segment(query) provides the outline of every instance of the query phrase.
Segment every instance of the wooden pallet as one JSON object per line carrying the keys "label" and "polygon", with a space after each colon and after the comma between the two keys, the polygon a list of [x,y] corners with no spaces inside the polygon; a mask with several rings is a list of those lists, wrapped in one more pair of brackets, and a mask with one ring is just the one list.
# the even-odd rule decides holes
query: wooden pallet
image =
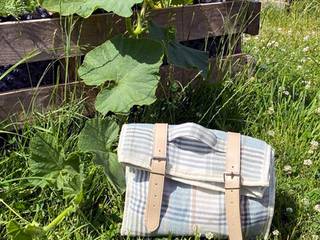
{"label": "wooden pallet", "polygon": [[[74,83],[60,84],[56,86],[51,86],[35,88],[31,88],[12,91],[6,93],[0,94],[0,119],[6,119],[9,115],[12,122],[24,122],[34,110],[41,112],[51,109],[57,108],[62,105],[71,98],[74,100],[86,98],[86,111],[91,114],[94,108],[95,99],[98,92],[97,89],[86,86],[81,82],[72,82]],[[177,67],[172,67],[164,66],[160,68],[160,77],[161,87],[158,88],[157,93],[158,97],[162,97],[171,80],[178,80],[182,86],[185,86],[191,82],[194,88],[202,79],[197,70],[187,70]],[[208,80],[209,83],[215,83],[223,77],[230,66],[235,69],[247,64],[251,61],[246,54],[236,54],[221,59],[210,59],[211,65],[213,73]],[[223,64],[225,68],[218,67]]]}
{"label": "wooden pallet", "polygon": [[[203,38],[209,36],[219,36],[233,34],[243,32],[256,36],[259,32],[259,14],[261,7],[260,2],[234,1],[217,3],[194,5],[156,10],[152,11],[149,17],[156,23],[162,26],[175,26],[178,40],[183,41]],[[39,55],[27,61],[30,62],[61,58],[64,57],[65,34],[62,30],[61,25],[65,20],[57,18],[52,19],[45,19],[16,22],[6,22],[0,24],[0,44],[1,48],[0,59],[0,65],[14,64],[19,61],[32,52],[39,51]],[[113,36],[125,32],[125,24],[123,19],[111,14],[98,14],[84,20],[79,19],[74,28],[71,38],[71,55],[82,55],[91,49],[99,45]],[[238,13],[242,11],[241,17]]]}
{"label": "wooden pallet", "polygon": [[[182,41],[199,39],[211,36],[219,36],[245,33],[255,35],[259,33],[261,3],[257,2],[245,1],[227,1],[229,2],[194,5],[156,10],[152,11],[148,17],[161,26],[175,26],[177,34],[177,40]],[[0,65],[14,64],[22,59],[31,52],[38,52],[38,55],[28,60],[30,62],[65,58],[64,52],[65,36],[62,30],[63,19],[50,19],[23,21],[19,22],[7,22],[0,24],[0,46],[2,46],[0,54]],[[27,113],[35,109],[44,110],[60,105],[64,100],[61,93],[65,91],[73,91],[76,85],[78,90],[83,90],[79,83],[70,83],[66,86],[62,85],[19,90],[0,94],[0,121],[10,116],[15,115],[18,121],[23,120]],[[114,36],[125,31],[125,24],[123,19],[111,14],[98,14],[84,20],[79,19],[74,28],[71,38],[71,56],[80,56]],[[173,77],[182,82],[187,82],[193,79],[197,73],[192,70],[173,68]],[[213,64],[214,73],[210,78],[211,82],[217,81],[222,74],[217,65]],[[226,59],[233,62],[246,58],[246,54],[237,54]],[[164,66],[161,71],[161,82],[168,78],[169,69]],[[215,59],[211,62],[216,63]]]}

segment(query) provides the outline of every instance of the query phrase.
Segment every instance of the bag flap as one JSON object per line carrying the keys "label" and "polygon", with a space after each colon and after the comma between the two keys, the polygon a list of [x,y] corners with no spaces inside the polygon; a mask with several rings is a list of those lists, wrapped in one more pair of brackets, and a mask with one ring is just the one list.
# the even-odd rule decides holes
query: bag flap
{"label": "bag flap", "polygon": [[[224,191],[224,178],[226,155],[226,141],[227,133],[222,131],[208,129],[194,123],[187,123],[178,125],[169,125],[168,130],[167,160],[166,173],[167,177],[192,185],[218,191]],[[274,154],[272,148],[265,142],[254,138],[241,135],[241,178],[242,190],[241,194],[258,198],[262,197],[265,189],[269,186],[270,178],[270,173]],[[120,162],[129,166],[149,171],[153,152],[153,140],[154,124],[127,124],[122,126],[118,149],[118,157]]]}

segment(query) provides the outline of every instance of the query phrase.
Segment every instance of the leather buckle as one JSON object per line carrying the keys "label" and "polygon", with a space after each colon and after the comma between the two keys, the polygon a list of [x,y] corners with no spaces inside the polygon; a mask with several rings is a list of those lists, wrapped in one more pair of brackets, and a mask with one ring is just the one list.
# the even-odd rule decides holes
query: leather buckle
{"label": "leather buckle", "polygon": [[151,162],[153,160],[162,161],[166,161],[167,159],[167,157],[160,157],[154,156],[152,157],[151,158]]}
{"label": "leather buckle", "polygon": [[166,163],[167,158],[165,157],[157,157],[155,156],[151,158],[151,168],[150,172],[153,174],[163,175],[164,177],[165,173]]}
{"label": "leather buckle", "polygon": [[[241,186],[240,182],[241,178],[240,177],[240,173],[229,172],[225,172],[223,176],[225,185],[225,189],[240,189],[240,184]],[[226,182],[226,177],[231,177],[227,179],[227,181]]]}

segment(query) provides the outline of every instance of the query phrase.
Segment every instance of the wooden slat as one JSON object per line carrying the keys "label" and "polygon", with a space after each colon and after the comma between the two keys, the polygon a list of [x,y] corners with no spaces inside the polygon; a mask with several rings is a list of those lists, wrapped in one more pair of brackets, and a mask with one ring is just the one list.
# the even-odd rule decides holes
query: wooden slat
{"label": "wooden slat", "polygon": [[[195,5],[155,10],[151,12],[150,17],[156,23],[163,26],[176,26],[177,38],[179,41],[203,38],[209,36],[218,36],[235,33],[244,31],[249,34],[258,34],[259,28],[259,13],[261,5],[259,2],[235,1]],[[23,58],[31,52],[39,49],[40,54],[28,61],[31,62],[61,58],[65,57],[64,48],[66,41],[66,37],[62,30],[66,20],[62,19],[54,18],[50,19],[33,20],[18,22],[6,22],[0,24],[0,65],[14,64]],[[91,49],[117,34],[125,32],[125,27],[124,20],[112,14],[98,14],[84,20],[78,20],[71,37],[71,56],[82,55]],[[242,12],[240,18],[238,12]]]}
{"label": "wooden slat", "polygon": [[259,12],[256,11],[261,8],[261,2],[243,1],[229,1],[227,2],[222,2],[194,5],[187,5],[183,7],[177,7],[155,10],[150,14],[151,19],[161,26],[171,26],[175,27],[177,34],[177,39],[181,41],[199,39],[209,36],[219,36],[233,34],[243,32],[254,35],[258,34],[259,28]]}
{"label": "wooden slat", "polygon": [[[30,53],[36,50],[40,50],[40,54],[28,61],[31,62],[63,58],[65,55],[66,36],[61,25],[64,25],[66,19],[55,18],[55,19],[34,20],[18,22],[6,22],[0,24],[0,44],[1,48],[0,57],[0,65],[14,64]],[[71,55],[81,55],[89,50],[105,41],[107,39],[117,34],[122,33],[125,31],[124,23],[116,16],[109,14],[98,14],[84,20],[79,19],[76,25],[70,40]]]}
{"label": "wooden slat", "polygon": [[[5,93],[0,93],[0,121],[1,121],[11,118],[12,121],[17,122],[24,122],[34,110],[44,112],[48,110],[57,108],[65,102],[65,98],[69,99],[71,98],[76,99],[86,97],[87,112],[92,113],[94,109],[93,105],[97,93],[97,89],[84,86],[84,84],[80,82],[75,82],[73,83],[63,84],[56,86],[51,86],[18,90]],[[163,91],[172,79],[178,80],[184,87],[192,81],[192,86],[196,86],[202,79],[196,70],[187,70],[176,67],[163,66],[160,70],[161,80],[161,87],[158,88],[157,94],[160,98],[163,94]],[[213,73],[208,80],[210,83],[214,83],[223,79],[224,74],[229,68],[220,67],[221,61],[211,60],[212,70]],[[233,71],[239,71],[239,65],[246,64],[247,58],[247,54],[236,54],[222,60],[222,64],[226,64],[231,63]]]}

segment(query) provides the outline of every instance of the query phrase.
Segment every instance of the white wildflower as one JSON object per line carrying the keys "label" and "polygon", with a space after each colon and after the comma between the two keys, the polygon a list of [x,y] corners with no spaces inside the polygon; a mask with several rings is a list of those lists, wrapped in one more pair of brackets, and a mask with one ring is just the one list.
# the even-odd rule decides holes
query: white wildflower
{"label": "white wildflower", "polygon": [[316,204],[318,205],[315,205],[314,210],[318,212],[320,212],[320,204]]}
{"label": "white wildflower", "polygon": [[311,148],[309,151],[308,149],[308,154],[314,154],[314,152]]}
{"label": "white wildflower", "polygon": [[303,39],[304,41],[308,41],[310,38],[309,34],[308,36],[307,34]]}
{"label": "white wildflower", "polygon": [[293,209],[291,207],[287,207],[289,208],[286,208],[286,212],[289,213],[293,213]]}
{"label": "white wildflower", "polygon": [[309,199],[305,198],[304,199],[303,197],[302,202],[305,206],[309,206],[310,204],[310,203]]}
{"label": "white wildflower", "polygon": [[297,70],[301,70],[303,67],[300,65],[298,65],[297,68]]}
{"label": "white wildflower", "polygon": [[267,112],[268,112],[269,115],[273,115],[274,113],[275,112],[273,107],[269,107]]}
{"label": "white wildflower", "polygon": [[275,236],[279,236],[280,234],[279,230],[275,229],[277,230],[275,230],[271,233]]}
{"label": "white wildflower", "polygon": [[301,60],[301,63],[306,63],[308,59],[307,57],[303,57]]}
{"label": "white wildflower", "polygon": [[278,47],[279,45],[279,43],[273,40],[273,41],[267,43],[267,47],[272,47],[273,46]]}
{"label": "white wildflower", "polygon": [[205,237],[209,240],[213,239],[214,238],[214,234],[211,232],[207,232],[206,234],[205,232]]}
{"label": "white wildflower", "polygon": [[308,81],[305,86],[305,89],[310,89],[311,87],[311,83],[312,82]]}
{"label": "white wildflower", "polygon": [[289,91],[286,90],[284,91],[283,92],[284,95],[289,96],[290,95]]}
{"label": "white wildflower", "polygon": [[316,109],[315,112],[315,113],[320,115],[320,107]]}
{"label": "white wildflower", "polygon": [[318,142],[314,140],[312,140],[311,143],[311,150],[315,150],[318,149],[319,145],[319,142]]}
{"label": "white wildflower", "polygon": [[309,47],[305,47],[304,49],[303,47],[303,52],[307,52],[311,49]]}
{"label": "white wildflower", "polygon": [[280,32],[284,31],[283,30],[283,29],[279,27],[278,30]]}
{"label": "white wildflower", "polygon": [[272,130],[269,130],[267,133],[268,135],[273,137],[275,134],[276,133]]}
{"label": "white wildflower", "polygon": [[250,83],[251,81],[255,81],[256,79],[257,78],[253,76],[249,78]]}
{"label": "white wildflower", "polygon": [[305,160],[304,160],[303,164],[307,166],[311,166],[313,162],[311,161],[313,160],[307,159]]}
{"label": "white wildflower", "polygon": [[292,167],[289,165],[285,165],[283,170],[284,170],[285,173],[290,174],[292,173]]}

